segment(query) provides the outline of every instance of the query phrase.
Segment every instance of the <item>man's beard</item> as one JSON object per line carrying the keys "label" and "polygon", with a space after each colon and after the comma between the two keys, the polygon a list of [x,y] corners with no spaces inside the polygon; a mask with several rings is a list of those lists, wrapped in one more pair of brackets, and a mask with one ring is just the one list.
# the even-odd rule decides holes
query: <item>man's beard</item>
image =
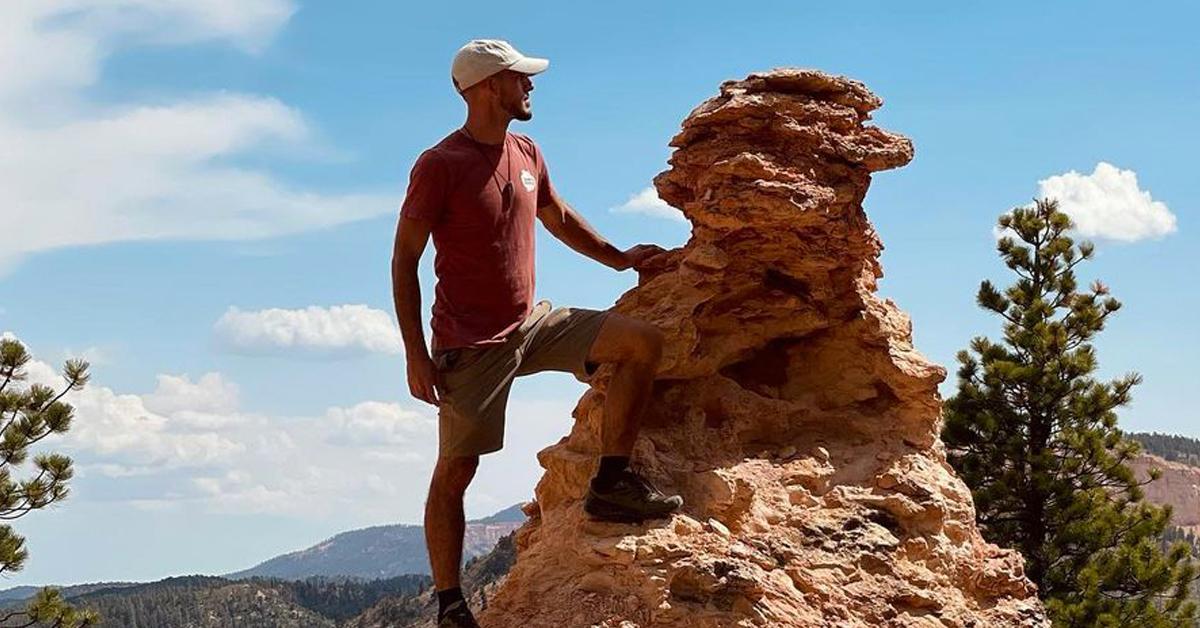
{"label": "man's beard", "polygon": [[520,100],[513,106],[508,108],[508,113],[515,119],[519,121],[527,121],[531,119],[533,114],[531,110],[527,110],[522,107]]}

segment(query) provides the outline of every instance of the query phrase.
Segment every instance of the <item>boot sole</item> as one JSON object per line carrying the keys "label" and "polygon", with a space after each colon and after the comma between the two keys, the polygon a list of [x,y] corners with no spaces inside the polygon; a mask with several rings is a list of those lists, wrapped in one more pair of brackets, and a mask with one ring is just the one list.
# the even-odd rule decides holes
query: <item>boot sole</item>
{"label": "boot sole", "polygon": [[597,500],[585,502],[584,511],[595,519],[603,521],[619,523],[630,523],[639,524],[649,519],[667,518],[679,509],[677,508],[659,513],[655,512],[647,513],[633,511],[601,501]]}

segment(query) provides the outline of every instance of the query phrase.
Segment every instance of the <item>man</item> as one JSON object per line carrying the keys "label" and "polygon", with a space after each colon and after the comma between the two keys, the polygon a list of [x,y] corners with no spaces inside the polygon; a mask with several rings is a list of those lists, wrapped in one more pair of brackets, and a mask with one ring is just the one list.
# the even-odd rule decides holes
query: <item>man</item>
{"label": "man", "polygon": [[[452,83],[468,105],[465,124],[419,156],[413,167],[397,230],[392,266],[395,305],[406,348],[408,381],[411,395],[439,407],[439,456],[433,472],[425,512],[425,532],[439,604],[439,627],[476,627],[459,585],[464,527],[463,496],[476,471],[479,456],[502,448],[507,397],[514,377],[549,370],[570,372],[586,383],[601,363],[616,364],[605,396],[600,465],[584,499],[584,511],[601,520],[635,522],[668,515],[683,505],[680,496],[665,496],[629,468],[628,463],[661,354],[662,333],[652,325],[613,312],[574,308],[552,308],[549,300],[534,301],[534,216],[549,232],[575,250],[619,271],[636,267],[664,250],[654,245],[638,245],[623,251],[604,240],[554,191],[539,147],[526,135],[507,132],[511,120],[531,120],[531,76],[546,70],[548,60],[526,57],[502,40],[473,40],[460,49],[452,62]],[[427,353],[421,323],[418,263],[431,233],[436,248],[435,271],[438,278],[432,316],[432,355]]]}

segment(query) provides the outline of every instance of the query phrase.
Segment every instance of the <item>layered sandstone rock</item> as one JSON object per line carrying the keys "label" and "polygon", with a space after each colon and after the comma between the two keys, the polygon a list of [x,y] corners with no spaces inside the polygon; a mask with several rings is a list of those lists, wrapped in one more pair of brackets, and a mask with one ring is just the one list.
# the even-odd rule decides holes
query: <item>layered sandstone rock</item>
{"label": "layered sandstone rock", "polygon": [[1130,466],[1138,479],[1144,481],[1148,479],[1152,468],[1161,470],[1161,476],[1143,487],[1146,499],[1155,504],[1172,506],[1172,524],[1200,535],[1200,467],[1167,460],[1150,454],[1143,454],[1131,461]]}
{"label": "layered sandstone rock", "polygon": [[729,82],[688,116],[675,139],[671,168],[654,179],[660,196],[692,221],[692,236],[685,246],[657,257],[614,310],[652,323],[667,334],[665,353],[634,457],[635,465],[663,490],[684,495],[684,514],[635,526],[588,521],[580,499],[595,468],[605,392],[612,371],[606,366],[577,405],[572,433],[538,455],[545,472],[517,541],[518,561],[480,618],[484,627],[817,626],[1048,626],[1018,557],[981,540],[968,490],[947,464],[938,434],[940,407],[937,385],[947,374],[912,347],[910,320],[894,303],[875,295],[882,244],[861,208],[872,172],[902,166],[913,157],[909,140],[865,123],[881,101],[858,82],[808,70],[780,69]]}

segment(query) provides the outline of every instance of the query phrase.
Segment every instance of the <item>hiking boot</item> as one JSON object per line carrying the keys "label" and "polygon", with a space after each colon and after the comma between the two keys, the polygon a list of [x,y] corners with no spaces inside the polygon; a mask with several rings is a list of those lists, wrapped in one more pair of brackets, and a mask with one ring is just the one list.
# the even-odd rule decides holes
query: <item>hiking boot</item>
{"label": "hiking boot", "polygon": [[471,612],[466,602],[462,600],[458,600],[450,604],[445,613],[438,622],[438,628],[480,628]]}
{"label": "hiking boot", "polygon": [[665,495],[659,491],[648,481],[631,470],[622,471],[617,481],[610,487],[603,489],[598,489],[594,480],[590,483],[584,506],[585,512],[599,520],[626,523],[640,523],[644,520],[668,516],[682,506],[684,500],[678,495]]}

